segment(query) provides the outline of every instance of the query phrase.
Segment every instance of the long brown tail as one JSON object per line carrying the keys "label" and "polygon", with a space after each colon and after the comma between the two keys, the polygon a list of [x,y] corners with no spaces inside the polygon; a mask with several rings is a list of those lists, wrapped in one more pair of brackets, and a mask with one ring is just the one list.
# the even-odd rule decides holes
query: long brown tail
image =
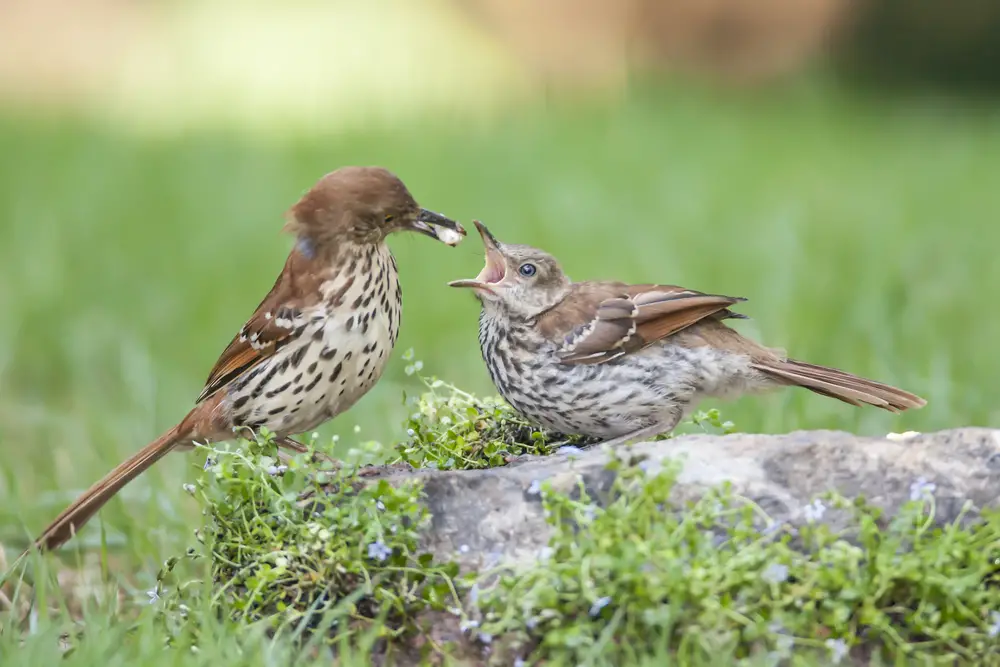
{"label": "long brown tail", "polygon": [[35,540],[34,547],[43,551],[57,548],[72,538],[81,527],[88,521],[119,491],[132,480],[168,453],[179,443],[189,437],[188,429],[182,429],[183,422],[165,433],[128,459],[117,466],[103,478],[92,486],[60,514]]}
{"label": "long brown tail", "polygon": [[754,363],[753,367],[781,383],[805,388],[809,390],[859,407],[865,404],[870,405],[896,413],[925,406],[927,402],[920,397],[895,387],[857,376],[832,368],[790,360],[772,361]]}

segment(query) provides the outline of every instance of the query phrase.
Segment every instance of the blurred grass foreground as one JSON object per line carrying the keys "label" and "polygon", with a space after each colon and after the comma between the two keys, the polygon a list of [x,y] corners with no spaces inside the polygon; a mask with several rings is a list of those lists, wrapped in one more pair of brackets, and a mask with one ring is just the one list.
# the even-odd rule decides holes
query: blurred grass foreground
{"label": "blurred grass foreground", "polygon": [[[743,432],[835,427],[866,433],[1000,424],[994,389],[1000,362],[994,351],[1000,318],[991,306],[999,284],[996,174],[1000,173],[1000,107],[987,97],[965,98],[920,90],[858,92],[818,55],[836,52],[828,38],[858,13],[847,3],[805,3],[797,32],[750,66],[751,45],[775,43],[774,26],[762,18],[718,22],[728,3],[663,5],[690,18],[690,29],[658,40],[634,32],[658,23],[621,17],[599,2],[587,2],[590,52],[558,25],[559,2],[535,22],[531,3],[308,3],[162,2],[38,0],[0,5],[0,462],[0,542],[18,547],[81,490],[185,413],[216,357],[273,282],[291,242],[278,234],[283,211],[322,174],[343,164],[381,164],[401,175],[421,203],[466,222],[481,217],[504,239],[540,246],[556,254],[572,277],[667,282],[747,297],[745,332],[803,359],[884,380],[927,397],[928,408],[900,417],[856,409],[798,391],[746,399],[723,409]],[[492,392],[478,350],[475,302],[443,284],[479,271],[482,251],[474,235],[455,251],[419,238],[394,238],[406,300],[402,337],[387,376],[351,411],[320,431],[350,448],[360,439],[395,440],[406,415],[399,396],[417,389],[399,353],[412,346],[430,372],[477,393]],[[199,518],[180,488],[202,462],[177,454],[138,480],[101,514],[118,571],[144,587],[163,556],[183,546]],[[96,523],[72,548],[91,547],[102,537]],[[706,83],[706,77],[757,84],[729,87]],[[757,34],[731,26],[759,25],[763,38],[735,37]],[[762,3],[780,14],[782,2]]]}

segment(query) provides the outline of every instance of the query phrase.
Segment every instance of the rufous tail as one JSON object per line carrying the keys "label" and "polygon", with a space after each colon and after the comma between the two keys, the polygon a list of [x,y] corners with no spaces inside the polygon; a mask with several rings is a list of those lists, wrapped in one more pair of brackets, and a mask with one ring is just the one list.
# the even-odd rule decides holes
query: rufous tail
{"label": "rufous tail", "polygon": [[99,481],[93,485],[59,515],[34,541],[34,547],[41,551],[56,549],[70,539],[116,494],[131,481],[168,453],[178,444],[190,437],[189,429],[182,429],[183,422],[165,433],[128,459],[117,466]]}
{"label": "rufous tail", "polygon": [[754,363],[753,367],[769,376],[779,383],[802,387],[819,394],[833,398],[858,407],[866,404],[896,413],[909,409],[915,409],[925,406],[926,402],[923,398],[889,385],[850,374],[836,369],[789,359]]}

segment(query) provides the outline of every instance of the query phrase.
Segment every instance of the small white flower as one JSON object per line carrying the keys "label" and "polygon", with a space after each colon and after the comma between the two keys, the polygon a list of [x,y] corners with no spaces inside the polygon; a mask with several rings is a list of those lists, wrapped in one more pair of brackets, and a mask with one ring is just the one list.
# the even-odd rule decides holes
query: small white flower
{"label": "small white flower", "polygon": [[411,429],[407,429],[406,434],[407,432],[408,437],[415,437],[416,433],[414,429],[410,428]]}
{"label": "small white flower", "polygon": [[520,658],[516,658],[513,664],[513,667],[526,667],[527,663],[522,659]]}
{"label": "small white flower", "polygon": [[391,554],[392,550],[379,540],[368,545],[367,554],[369,559],[381,561],[385,561]]}
{"label": "small white flower", "polygon": [[807,522],[813,523],[821,519],[824,515],[827,508],[820,499],[814,499],[811,503],[803,508],[803,514]]}
{"label": "small white flower", "polygon": [[479,628],[479,622],[474,620],[468,620],[460,622],[460,631],[464,633],[471,629]]}
{"label": "small white flower", "polygon": [[487,633],[480,632],[478,636],[479,641],[484,644],[488,645],[492,643],[493,638],[491,634]]}
{"label": "small white flower", "polygon": [[932,498],[936,489],[936,484],[929,482],[925,478],[921,476],[911,483],[910,488],[910,500],[913,501],[927,500]]}
{"label": "small white flower", "polygon": [[266,471],[268,475],[275,476],[282,474],[289,469],[287,465],[278,465],[276,466],[272,465],[267,468]]}
{"label": "small white flower", "polygon": [[377,500],[376,503],[376,508],[380,511],[385,511],[385,508],[386,509],[384,504],[381,500]]}
{"label": "small white flower", "polygon": [[992,611],[990,615],[990,620],[992,624],[988,632],[991,637],[997,637],[1000,633],[1000,612]]}
{"label": "small white flower", "polygon": [[215,459],[210,456],[206,458],[205,462],[202,470],[206,471],[213,467],[216,463]]}
{"label": "small white flower", "polygon": [[610,597],[605,596],[595,600],[590,608],[589,613],[590,617],[595,617],[599,615],[602,609],[608,605],[611,601]]}
{"label": "small white flower", "polygon": [[537,627],[538,623],[537,617],[532,617],[527,619],[525,623],[527,629],[531,630]]}
{"label": "small white flower", "polygon": [[766,582],[775,585],[786,581],[788,578],[789,571],[786,565],[778,563],[772,563],[764,570],[761,576]]}
{"label": "small white flower", "polygon": [[461,544],[459,548],[459,552],[463,554],[468,553],[470,549],[470,547],[466,544]]}
{"label": "small white flower", "polygon": [[197,489],[194,484],[187,483],[182,485],[182,489],[187,493],[193,495]]}
{"label": "small white flower", "polygon": [[535,496],[540,495],[541,491],[541,482],[536,479],[531,482],[526,492],[527,496]]}
{"label": "small white flower", "polygon": [[567,445],[561,447],[557,450],[557,454],[568,455],[580,455],[584,452],[579,448],[575,446]]}
{"label": "small white flower", "polygon": [[160,599],[160,592],[158,588],[154,588],[146,592],[149,599],[148,604],[152,605],[157,603]]}
{"label": "small white flower", "polygon": [[847,644],[841,639],[826,639],[825,646],[829,649],[831,660],[834,664],[839,664],[847,654],[849,650]]}

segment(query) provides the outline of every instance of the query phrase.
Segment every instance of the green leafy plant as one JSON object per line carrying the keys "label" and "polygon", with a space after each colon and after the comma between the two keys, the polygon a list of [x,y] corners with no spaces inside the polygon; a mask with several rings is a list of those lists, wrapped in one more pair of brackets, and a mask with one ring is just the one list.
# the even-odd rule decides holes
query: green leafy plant
{"label": "green leafy plant", "polygon": [[[213,602],[222,604],[232,618],[247,623],[263,623],[274,630],[290,630],[297,633],[322,628],[330,642],[375,630],[378,638],[397,637],[413,629],[412,621],[421,610],[453,608],[460,598],[455,582],[457,565],[435,562],[430,554],[419,551],[418,538],[431,517],[420,501],[422,487],[415,481],[394,487],[385,482],[363,483],[352,466],[336,470],[327,462],[300,456],[281,462],[270,434],[264,432],[252,440],[240,440],[235,450],[211,450],[201,480],[187,489],[204,505],[208,523],[197,535],[208,558]],[[190,582],[178,585],[163,604],[168,616],[188,618],[192,591]],[[167,562],[152,598],[167,589],[177,558]],[[198,558],[198,549],[191,549],[186,557]]]}
{"label": "green leafy plant", "polygon": [[413,350],[408,350],[403,356],[409,363],[406,369],[407,374],[416,375],[426,390],[414,398],[404,399],[412,411],[404,425],[408,438],[395,446],[395,456],[390,463],[407,463],[414,467],[447,470],[482,469],[502,466],[521,456],[550,454],[562,446],[582,446],[599,440],[580,436],[570,436],[540,429],[519,415],[499,397],[477,397],[435,377],[422,375],[423,363],[413,358]]}
{"label": "green leafy plant", "polygon": [[[679,467],[671,465],[661,470],[642,465],[621,467],[606,503],[601,507],[582,485],[573,496],[551,492],[547,484],[540,485],[545,509],[554,533],[535,566],[502,576],[496,585],[479,593],[475,610],[479,632],[488,638],[505,638],[503,656],[523,664],[628,664],[654,654],[673,656],[684,664],[726,664],[754,658],[776,665],[794,655],[810,655],[825,664],[842,662],[850,654],[881,653],[881,659],[937,659],[945,663],[1000,660],[1000,590],[993,584],[1000,555],[1000,514],[991,511],[966,527],[961,520],[942,528],[932,528],[935,511],[932,485],[916,480],[911,501],[890,521],[862,499],[850,500],[834,494],[813,501],[803,512],[812,521],[798,529],[775,523],[762,509],[723,486],[684,508],[672,507],[671,494]],[[844,512],[850,528],[838,535],[817,520],[826,512]]]}

